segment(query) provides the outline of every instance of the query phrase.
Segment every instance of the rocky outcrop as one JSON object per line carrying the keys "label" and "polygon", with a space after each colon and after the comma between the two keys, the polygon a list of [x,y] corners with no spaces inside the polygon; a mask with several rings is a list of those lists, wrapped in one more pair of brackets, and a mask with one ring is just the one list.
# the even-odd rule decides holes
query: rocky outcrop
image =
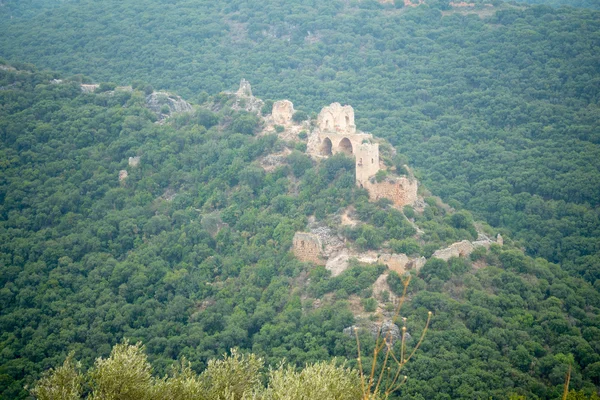
{"label": "rocky outcrop", "polygon": [[100,86],[97,84],[82,84],[80,85],[82,93],[92,93]]}
{"label": "rocky outcrop", "polygon": [[146,104],[149,109],[161,117],[174,113],[187,112],[193,111],[193,107],[179,96],[164,92],[154,92],[146,97]]}
{"label": "rocky outcrop", "polygon": [[350,256],[348,251],[345,249],[338,254],[328,258],[325,266],[327,270],[331,271],[331,276],[334,277],[339,275],[348,268],[349,264]]}
{"label": "rocky outcrop", "polygon": [[126,180],[128,176],[128,172],[125,170],[120,170],[118,176],[119,182],[123,183]]}
{"label": "rocky outcrop", "polygon": [[264,102],[253,95],[250,83],[246,79],[241,79],[239,89],[234,93],[236,100],[232,107],[235,110],[244,110],[255,114],[260,115]]}
{"label": "rocky outcrop", "polygon": [[502,247],[503,243],[502,235],[498,235],[498,240],[495,242],[488,238],[487,236],[480,234],[478,240],[472,242],[465,240],[451,244],[450,246],[444,249],[440,249],[433,253],[432,257],[442,259],[446,261],[452,257],[464,257],[468,256],[472,253],[475,248],[479,247],[483,247],[488,248],[494,243],[500,244]]}
{"label": "rocky outcrop", "polygon": [[138,156],[134,156],[136,157],[129,157],[128,161],[128,165],[132,167],[136,167],[138,166],[140,162],[140,157]]}
{"label": "rocky outcrop", "polygon": [[354,337],[360,330],[364,330],[370,333],[373,338],[379,338],[385,340],[389,345],[401,338],[401,332],[399,327],[390,320],[385,320],[381,323],[371,322],[364,325],[366,326],[357,325],[353,325],[343,329],[343,333],[349,336]]}
{"label": "rocky outcrop", "polygon": [[383,254],[378,257],[378,262],[387,266],[391,270],[396,272],[401,275],[409,271],[413,270],[418,271],[425,264],[426,260],[424,257],[416,258],[410,258],[404,254]]}

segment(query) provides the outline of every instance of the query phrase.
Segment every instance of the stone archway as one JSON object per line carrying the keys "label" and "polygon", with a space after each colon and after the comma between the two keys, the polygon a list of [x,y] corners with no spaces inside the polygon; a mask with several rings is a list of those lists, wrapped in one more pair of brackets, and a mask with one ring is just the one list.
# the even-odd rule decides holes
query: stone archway
{"label": "stone archway", "polygon": [[330,139],[329,138],[325,138],[322,143],[320,149],[321,155],[325,156],[329,156],[332,155],[332,143]]}
{"label": "stone archway", "polygon": [[352,144],[348,138],[344,138],[340,141],[339,146],[339,150],[347,155],[352,155],[353,153],[353,151]]}

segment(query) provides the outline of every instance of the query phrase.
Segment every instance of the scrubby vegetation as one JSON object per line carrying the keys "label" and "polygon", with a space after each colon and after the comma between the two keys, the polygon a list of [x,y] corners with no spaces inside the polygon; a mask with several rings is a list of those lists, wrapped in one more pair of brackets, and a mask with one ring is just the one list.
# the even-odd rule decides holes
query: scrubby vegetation
{"label": "scrubby vegetation", "polygon": [[[379,243],[423,254],[459,239],[472,238],[472,217],[464,211],[456,213],[429,197],[421,214],[408,207],[401,213],[386,202],[368,203],[367,193],[354,185],[354,162],[339,155],[317,164],[296,151],[270,173],[260,167],[261,157],[289,146],[274,136],[254,136],[235,132],[232,122],[241,114],[229,109],[227,97],[217,96],[212,101],[222,105],[218,113],[202,109],[156,124],[156,115],[147,110],[143,92],[115,90],[93,94],[82,93],[76,81],[51,82],[56,76],[48,72],[2,69],[2,104],[2,167],[0,243],[2,269],[0,381],[4,398],[26,398],[25,383],[30,385],[47,368],[61,364],[71,350],[84,370],[93,366],[97,357],[108,357],[112,347],[126,339],[144,342],[156,378],[167,375],[175,359],[186,357],[195,373],[202,373],[212,360],[234,347],[252,352],[275,368],[283,358],[297,366],[343,356],[356,369],[356,341],[342,332],[356,321],[348,303],[354,295],[364,299],[369,310],[370,286],[384,268],[356,266],[333,278],[326,269],[299,263],[289,252],[294,232],[305,228],[309,215],[346,235],[350,246],[369,248]],[[406,398],[501,396],[509,392],[549,399],[561,392],[565,368],[573,367],[571,388],[591,392],[598,381],[598,293],[589,283],[544,260],[528,258],[507,239],[504,247],[475,252],[473,258],[430,261],[409,288],[411,300],[403,312],[411,335],[423,328],[428,310],[436,311],[425,343],[406,368],[407,382],[398,393]],[[352,204],[360,220],[357,227],[346,231],[338,226],[339,211]],[[402,293],[401,279],[392,272],[388,280],[395,295]],[[366,335],[362,349],[369,355],[375,343]],[[419,236],[405,218],[408,214],[424,232]],[[128,166],[128,157],[140,156],[139,166]],[[124,168],[129,176],[119,183],[118,174]],[[446,377],[453,369],[461,374]]]}
{"label": "scrubby vegetation", "polygon": [[[103,389],[101,369],[114,353],[127,350],[124,339],[144,344],[152,374],[138,346],[133,355],[142,361],[147,387],[176,389],[186,379],[205,393],[216,384],[208,377],[218,357],[236,347],[281,375],[258,372],[264,397],[277,382],[288,386],[303,379],[298,369],[277,368],[284,357],[292,368],[329,368],[332,357],[347,359],[348,368],[358,369],[356,341],[342,331],[356,322],[357,308],[376,321],[379,317],[371,286],[385,269],[352,261],[350,268],[335,278],[323,267],[300,263],[289,251],[294,232],[305,229],[310,218],[340,234],[350,248],[365,251],[391,251],[429,258],[435,250],[460,240],[475,240],[479,232],[504,235],[506,245],[475,249],[469,258],[430,259],[412,280],[404,313],[409,334],[421,331],[428,310],[435,311],[426,340],[406,369],[407,381],[393,396],[410,399],[560,398],[568,369],[573,399],[588,398],[600,387],[600,149],[598,100],[600,96],[600,14],[594,10],[479,1],[475,8],[453,8],[444,0],[413,8],[368,1],[205,2],[196,0],[157,2],[146,0],[94,1],[4,0],[0,7],[0,56],[12,62],[0,62],[0,398],[28,399],[27,389],[51,367],[55,368],[35,393],[40,399],[60,379],[84,397]],[[231,108],[231,97],[221,91],[234,89],[242,76],[252,82],[255,94],[265,99],[262,115],[270,114],[274,99],[290,98],[296,105],[295,121],[313,118],[322,106],[337,101],[355,106],[358,128],[388,140],[398,151],[381,145],[386,164],[402,173],[408,163],[425,187],[423,208],[394,209],[384,200],[373,203],[354,183],[354,161],[341,155],[317,163],[303,153],[305,143],[286,143],[274,135],[259,135],[263,124],[259,116]],[[162,118],[147,108],[146,97],[156,88],[175,91],[195,104],[193,113],[175,114],[161,105]],[[383,309],[393,308],[393,298],[402,292],[402,278],[391,271]],[[261,166],[264,156],[285,151],[288,156],[268,171]],[[358,224],[340,227],[340,214],[352,208]],[[80,83],[100,83],[96,93],[82,93]],[[368,355],[376,343],[367,334],[361,343]],[[76,360],[81,364],[79,379],[67,380]],[[129,157],[140,157],[139,166],[129,165]],[[594,2],[582,0],[577,5],[595,8]],[[544,0],[545,4],[560,5],[563,0]]]}

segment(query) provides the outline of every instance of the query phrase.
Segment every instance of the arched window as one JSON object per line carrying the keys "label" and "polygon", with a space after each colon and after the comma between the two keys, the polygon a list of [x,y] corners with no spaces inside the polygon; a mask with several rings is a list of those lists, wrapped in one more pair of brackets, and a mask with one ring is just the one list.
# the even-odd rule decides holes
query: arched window
{"label": "arched window", "polygon": [[332,143],[330,139],[329,138],[325,138],[322,143],[320,151],[321,151],[321,155],[328,156],[332,155]]}
{"label": "arched window", "polygon": [[353,150],[352,145],[349,139],[348,138],[344,138],[340,141],[339,146],[339,150],[343,152],[348,155],[349,155],[353,154]]}

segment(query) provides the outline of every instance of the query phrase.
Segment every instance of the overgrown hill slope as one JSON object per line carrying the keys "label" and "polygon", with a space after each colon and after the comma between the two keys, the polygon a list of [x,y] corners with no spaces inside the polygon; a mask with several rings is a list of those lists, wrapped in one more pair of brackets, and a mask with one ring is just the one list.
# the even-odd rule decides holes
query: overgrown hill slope
{"label": "overgrown hill slope", "polygon": [[196,0],[164,2],[145,1],[9,2],[0,7],[0,55],[15,61],[28,61],[69,74],[88,74],[95,80],[128,84],[139,79],[158,88],[176,90],[187,98],[202,102],[207,94],[232,88],[243,76],[253,82],[260,98],[289,98],[310,113],[334,101],[352,104],[357,110],[357,120],[362,129],[390,140],[419,172],[426,186],[454,207],[465,207],[494,226],[508,228],[533,257],[545,257],[593,283],[600,277],[599,151],[600,19],[598,12],[584,9],[536,7],[495,2],[493,6],[447,8],[440,1],[416,8],[398,8],[373,1],[317,1],[205,2]]}
{"label": "overgrown hill slope", "polygon": [[[303,145],[282,141],[275,135],[254,136],[260,129],[261,117],[233,109],[230,95],[217,94],[191,112],[172,115],[169,106],[150,111],[144,85],[121,89],[104,83],[93,93],[83,92],[81,83],[49,73],[3,65],[0,69],[0,169],[0,391],[4,399],[26,398],[23,383],[30,383],[46,368],[60,364],[70,350],[88,366],[99,356],[107,356],[112,346],[125,338],[143,341],[157,373],[163,375],[173,360],[184,355],[199,372],[209,360],[235,346],[263,357],[273,366],[284,358],[297,365],[338,356],[356,361],[356,341],[343,330],[360,321],[359,314],[378,321],[401,288],[400,277],[390,272],[388,297],[380,293],[383,309],[373,311],[373,285],[386,267],[355,264],[335,278],[325,268],[299,262],[290,252],[294,232],[305,229],[310,217],[339,232],[351,246],[379,247],[393,243],[408,253],[430,256],[432,249],[471,236],[472,221],[468,213],[453,219],[450,209],[427,197],[423,213],[395,210],[386,202],[369,203],[367,193],[355,186],[353,160],[336,156],[316,164],[303,154]],[[504,397],[508,393],[520,393],[535,398],[554,398],[561,392],[566,370],[572,365],[572,388],[592,392],[599,381],[600,297],[590,284],[541,259],[528,258],[508,239],[504,246],[477,252],[471,257],[429,261],[413,279],[404,315],[411,335],[421,331],[429,309],[435,313],[425,342],[405,372],[410,378],[399,394],[412,399]],[[339,213],[353,205],[360,220],[355,229],[338,229]],[[260,165],[263,157],[287,149],[290,155],[268,172]],[[418,237],[404,215],[408,214],[425,234]],[[366,353],[374,345],[367,334],[363,344]]]}

